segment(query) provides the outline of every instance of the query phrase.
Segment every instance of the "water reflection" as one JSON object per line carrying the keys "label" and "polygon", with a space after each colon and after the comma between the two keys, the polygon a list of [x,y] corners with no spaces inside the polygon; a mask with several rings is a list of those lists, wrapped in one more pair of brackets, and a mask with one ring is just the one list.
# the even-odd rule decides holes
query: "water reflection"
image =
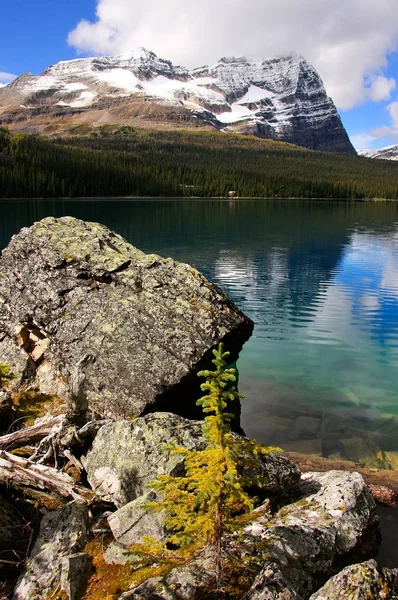
{"label": "water reflection", "polygon": [[246,395],[242,413],[243,425],[247,432],[266,442],[279,444],[287,448],[333,456],[338,455],[368,462],[377,466],[384,464],[398,465],[394,452],[398,451],[397,433],[398,297],[398,216],[396,204],[295,201],[233,201],[179,200],[113,201],[1,201],[0,247],[4,247],[12,234],[44,216],[68,214],[104,223],[144,250],[170,256],[194,265],[222,287],[255,322],[254,335],[246,345],[239,361],[241,389]]}

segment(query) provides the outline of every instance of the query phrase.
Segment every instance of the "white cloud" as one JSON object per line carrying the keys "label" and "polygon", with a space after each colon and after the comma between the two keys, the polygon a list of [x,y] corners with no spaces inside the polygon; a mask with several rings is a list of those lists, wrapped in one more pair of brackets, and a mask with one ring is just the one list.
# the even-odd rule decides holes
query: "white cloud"
{"label": "white cloud", "polygon": [[398,12],[395,0],[284,0],[204,0],[200,3],[177,0],[148,0],[144,3],[138,0],[97,0],[96,19],[93,23],[83,19],[69,35],[68,42],[82,53],[107,54],[123,53],[141,45],[176,63],[192,67],[215,61],[225,55],[244,55],[264,58],[293,50],[301,54],[314,64],[323,78],[328,91],[340,109],[348,109],[368,99],[377,100],[386,99],[396,83],[383,76],[381,71],[386,65],[387,55],[398,48]]}
{"label": "white cloud", "polygon": [[4,87],[3,86],[8,84],[9,83],[17,77],[17,75],[1,71],[0,72],[0,87]]}
{"label": "white cloud", "polygon": [[390,138],[394,141],[398,141],[398,101],[391,102],[386,108],[391,118],[391,125],[373,129],[370,132],[371,135],[377,138],[385,137]]}
{"label": "white cloud", "polygon": [[376,102],[389,99],[392,91],[396,88],[396,81],[392,78],[388,78],[380,75],[373,78],[370,82],[368,90],[368,95],[369,99]]}
{"label": "white cloud", "polygon": [[359,150],[373,149],[374,145],[378,138],[367,133],[361,133],[349,136],[354,147]]}

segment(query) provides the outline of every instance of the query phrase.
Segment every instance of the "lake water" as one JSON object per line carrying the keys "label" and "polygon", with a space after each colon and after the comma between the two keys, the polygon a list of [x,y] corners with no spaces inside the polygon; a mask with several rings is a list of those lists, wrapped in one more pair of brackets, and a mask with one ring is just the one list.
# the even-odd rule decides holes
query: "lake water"
{"label": "lake water", "polygon": [[285,449],[353,459],[374,466],[398,467],[398,203],[358,203],[330,201],[234,200],[112,200],[48,201],[0,200],[0,249],[6,246],[12,234],[46,216],[70,215],[104,223],[139,248],[190,263],[219,285],[255,323],[254,334],[244,347],[239,360],[240,388],[246,396],[242,403],[242,425],[247,433],[266,443],[282,445]]}

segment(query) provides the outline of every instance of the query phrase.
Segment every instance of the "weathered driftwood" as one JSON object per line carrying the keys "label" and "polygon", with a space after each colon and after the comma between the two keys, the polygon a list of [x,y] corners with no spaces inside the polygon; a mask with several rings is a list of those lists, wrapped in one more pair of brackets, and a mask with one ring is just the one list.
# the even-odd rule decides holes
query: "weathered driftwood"
{"label": "weathered driftwood", "polygon": [[20,488],[25,487],[54,491],[60,496],[64,498],[82,499],[88,501],[94,498],[94,493],[79,485],[68,475],[53,468],[45,465],[32,463],[27,460],[9,453],[0,449],[0,483],[7,486]]}
{"label": "weathered driftwood", "polygon": [[53,428],[59,426],[64,418],[64,415],[60,415],[34,425],[11,433],[0,437],[0,450],[8,450],[10,451],[25,446],[33,445],[39,442],[47,436],[53,431]]}

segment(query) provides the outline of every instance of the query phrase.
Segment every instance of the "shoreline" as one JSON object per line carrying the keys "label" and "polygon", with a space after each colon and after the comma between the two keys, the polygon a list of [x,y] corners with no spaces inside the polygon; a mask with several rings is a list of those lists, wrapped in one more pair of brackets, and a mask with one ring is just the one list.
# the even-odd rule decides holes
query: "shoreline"
{"label": "shoreline", "polygon": [[316,455],[308,455],[292,451],[287,451],[282,453],[293,462],[303,473],[311,471],[318,471],[323,472],[333,470],[339,470],[351,472],[357,472],[361,474],[367,484],[378,485],[383,485],[398,493],[398,471],[382,469],[375,467],[370,467],[362,464],[347,460],[326,458]]}
{"label": "shoreline", "polygon": [[81,196],[75,197],[0,197],[0,201],[14,200],[27,201],[31,200],[54,201],[91,201],[132,200],[138,201],[147,200],[216,200],[223,200],[229,202],[252,200],[262,200],[279,202],[284,201],[336,202],[338,203],[347,202],[361,202],[390,203],[398,202],[398,198],[348,198],[296,197],[253,197],[239,196],[231,198],[224,196],[89,196],[87,197]]}

